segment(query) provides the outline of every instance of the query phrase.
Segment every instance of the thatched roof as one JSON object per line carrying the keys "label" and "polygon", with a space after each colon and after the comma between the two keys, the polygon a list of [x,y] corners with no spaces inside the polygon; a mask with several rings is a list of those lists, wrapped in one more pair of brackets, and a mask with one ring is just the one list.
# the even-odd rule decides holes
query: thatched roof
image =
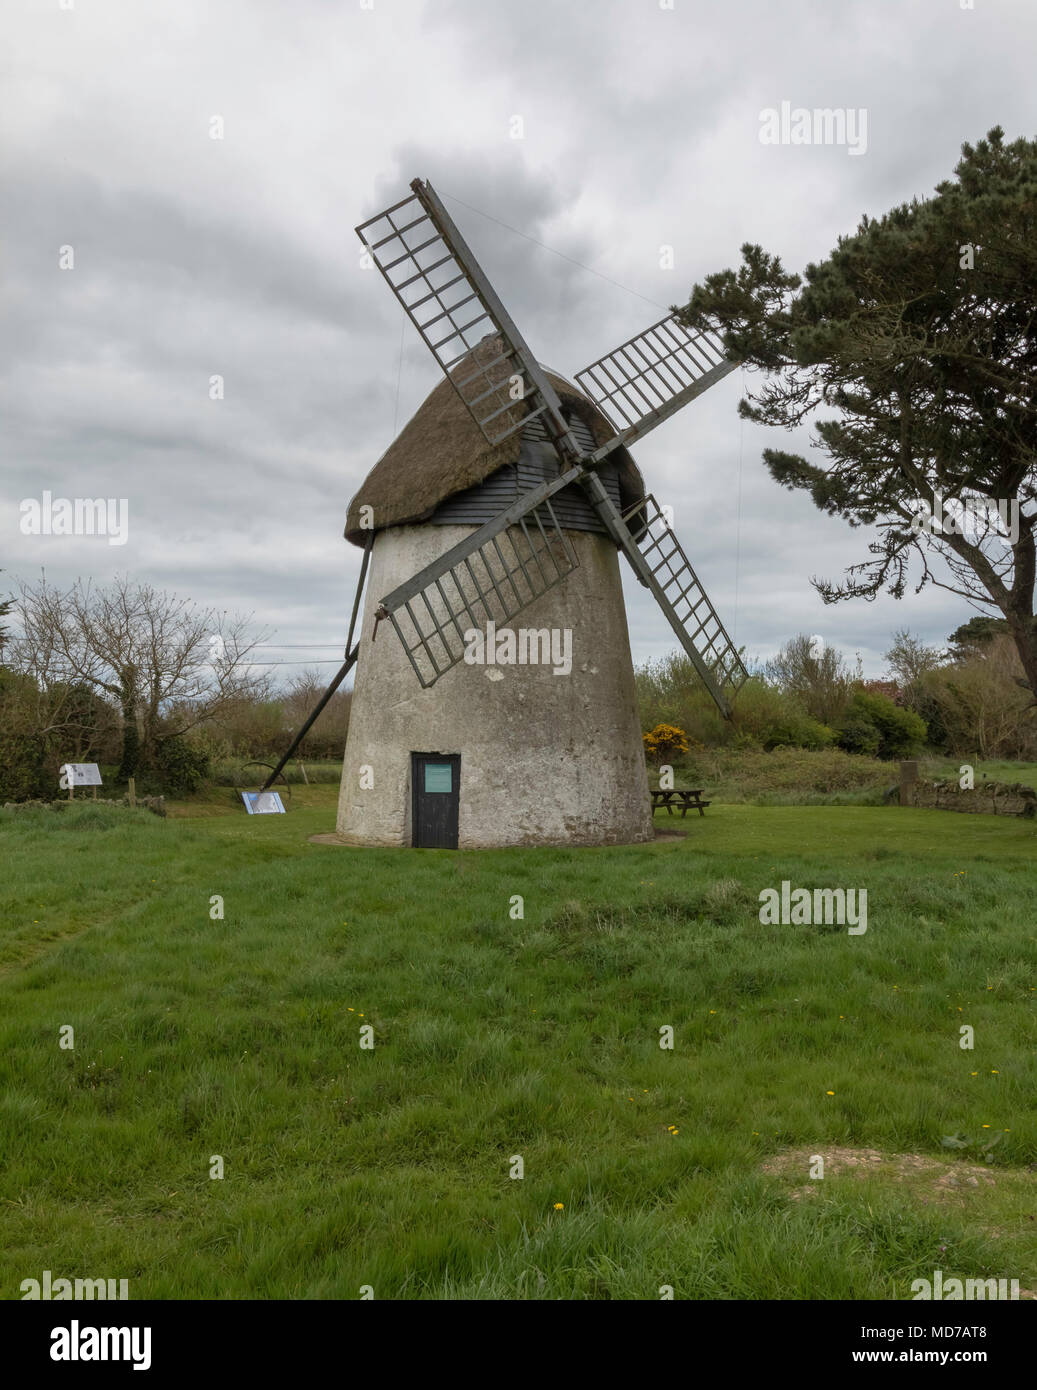
{"label": "thatched roof", "polygon": [[[363,545],[368,532],[360,527],[360,507],[371,506],[375,530],[427,520],[447,497],[478,484],[504,465],[514,463],[520,455],[521,430],[496,446],[489,445],[451,384],[445,377],[435,388],[372,469],[349,505],[345,534],[354,544]],[[613,437],[616,432],[593,403],[568,381],[548,371],[546,375],[564,404],[586,422],[598,445]],[[623,506],[631,505],[644,496],[644,482],[629,453],[621,446],[611,455],[618,467]],[[489,334],[455,369],[455,373],[471,375],[471,368],[500,354],[500,340]]]}

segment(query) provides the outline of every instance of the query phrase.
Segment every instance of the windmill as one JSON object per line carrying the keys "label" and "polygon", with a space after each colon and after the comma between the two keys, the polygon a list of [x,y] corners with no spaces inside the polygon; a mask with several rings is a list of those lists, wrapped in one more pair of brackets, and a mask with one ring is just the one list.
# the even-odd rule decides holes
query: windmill
{"label": "windmill", "polygon": [[[346,538],[366,547],[360,585],[372,570],[360,640],[352,646],[360,592],[354,605],[346,662],[331,690],[359,658],[337,819],[340,837],[351,843],[396,845],[599,844],[651,839],[652,823],[617,555],[623,553],[640,583],[650,591],[723,715],[748,674],[662,510],[645,488],[627,447],[735,369],[716,342],[666,317],[577,373],[575,386],[539,364],[429,182],[415,179],[409,195],[356,228],[369,255],[446,376],[370,474],[350,506]],[[546,639],[557,632],[571,634],[574,651],[569,672],[543,660]],[[537,626],[514,633],[507,625],[522,614]],[[518,656],[510,659],[501,632],[518,638]]]}

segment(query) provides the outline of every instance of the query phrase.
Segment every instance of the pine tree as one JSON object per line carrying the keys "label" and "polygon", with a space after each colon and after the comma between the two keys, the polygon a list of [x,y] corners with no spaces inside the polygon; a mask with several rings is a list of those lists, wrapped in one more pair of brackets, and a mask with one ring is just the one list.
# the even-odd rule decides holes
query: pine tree
{"label": "pine tree", "polygon": [[[1033,622],[1037,566],[1037,141],[1006,142],[998,126],[974,146],[965,144],[953,179],[938,184],[934,197],[896,207],[878,220],[865,217],[822,263],[807,266],[804,282],[758,245],[745,244],[740,268],[709,275],[677,312],[688,328],[720,331],[729,355],[768,375],[761,390],[739,403],[743,418],[789,430],[811,420],[824,463],[768,448],[763,459],[775,481],[790,489],[807,491],[820,511],[878,530],[867,560],[849,566],[841,583],[813,580],[825,602],[874,597],[882,588],[899,599],[915,572],[918,590],[933,582],[1004,618],[1021,658],[1030,688],[1037,694],[1037,631]],[[933,495],[962,500],[983,498],[1018,504],[1018,537],[1009,540],[995,523],[935,535],[918,525]],[[818,408],[838,411],[834,418],[813,420]],[[946,560],[946,571],[931,564],[935,552]]]}

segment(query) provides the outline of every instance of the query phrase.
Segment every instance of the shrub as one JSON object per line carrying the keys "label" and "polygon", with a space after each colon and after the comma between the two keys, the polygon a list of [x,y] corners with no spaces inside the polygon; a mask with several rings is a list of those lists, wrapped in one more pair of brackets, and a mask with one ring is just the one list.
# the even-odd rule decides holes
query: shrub
{"label": "shrub", "polygon": [[21,801],[42,795],[56,787],[56,776],[47,788],[47,749],[45,737],[36,730],[35,710],[37,693],[35,683],[12,671],[0,667],[0,800]]}
{"label": "shrub", "polygon": [[910,757],[919,752],[927,736],[926,723],[912,710],[898,706],[887,696],[861,687],[854,692],[849,710],[840,728],[839,744],[845,751],[873,755],[886,760]]}
{"label": "shrub", "polygon": [[643,739],[646,755],[657,764],[667,761],[678,755],[686,754],[691,750],[687,736],[683,730],[676,726],[660,723],[650,732],[643,735]]}
{"label": "shrub", "polygon": [[692,745],[716,746],[730,744],[750,748],[791,746],[821,749],[830,746],[836,737],[832,730],[809,715],[797,695],[788,694],[756,675],[743,685],[735,701],[730,722],[723,718],[687,656],[675,653],[659,661],[647,663],[635,673],[643,729],[651,730],[662,723],[683,729]]}
{"label": "shrub", "polygon": [[752,678],[741,688],[734,706],[729,735],[724,741],[730,741],[741,747],[758,747],[768,750],[779,747],[826,748],[834,742],[835,735],[832,730],[809,715],[797,697],[786,693],[758,678]]}
{"label": "shrub", "polygon": [[9,729],[0,729],[0,802],[8,801],[17,802],[39,797],[45,794],[47,781],[45,765],[46,745],[41,735]]}
{"label": "shrub", "polygon": [[206,749],[181,735],[172,735],[161,740],[156,747],[155,762],[163,788],[169,793],[190,793],[198,790],[210,776],[210,762]]}
{"label": "shrub", "polygon": [[850,714],[844,721],[838,733],[838,745],[844,752],[874,757],[878,754],[881,737],[878,729],[871,719]]}
{"label": "shrub", "polygon": [[925,673],[909,687],[908,703],[927,721],[931,743],[953,755],[977,754],[982,758],[1034,759],[1037,755],[1037,724],[1031,707],[1032,697],[1018,685],[1025,674],[1011,638],[993,635],[970,657]]}

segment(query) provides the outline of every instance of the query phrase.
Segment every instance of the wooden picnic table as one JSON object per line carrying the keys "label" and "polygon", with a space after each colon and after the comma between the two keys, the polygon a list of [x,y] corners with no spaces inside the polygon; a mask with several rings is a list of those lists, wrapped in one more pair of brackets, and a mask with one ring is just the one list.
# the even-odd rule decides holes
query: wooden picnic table
{"label": "wooden picnic table", "polygon": [[672,815],[675,806],[680,808],[682,819],[686,816],[688,809],[698,808],[700,816],[704,816],[704,810],[712,802],[701,800],[702,789],[670,789],[651,791],[653,813],[657,809],[665,806],[668,815]]}

